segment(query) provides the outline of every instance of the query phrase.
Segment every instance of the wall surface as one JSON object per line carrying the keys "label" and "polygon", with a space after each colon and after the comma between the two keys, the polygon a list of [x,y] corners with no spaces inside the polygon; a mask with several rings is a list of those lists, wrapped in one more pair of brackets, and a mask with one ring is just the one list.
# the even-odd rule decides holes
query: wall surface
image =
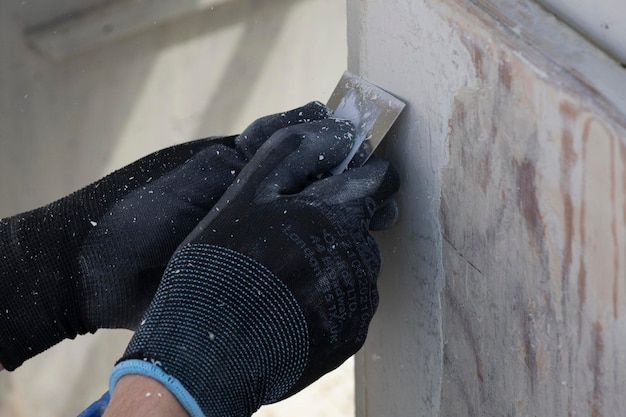
{"label": "wall surface", "polygon": [[386,0],[348,0],[349,68],[407,101],[407,107],[386,141],[386,154],[402,173],[403,186],[398,197],[401,213],[397,228],[380,235],[385,265],[379,281],[381,302],[365,347],[357,357],[357,416],[618,416],[626,407],[626,204],[626,108],[621,100],[626,71],[531,1],[423,0],[395,2],[392,8]]}
{"label": "wall surface", "polygon": [[[61,59],[53,59],[30,44],[27,34],[31,28],[74,16],[71,12],[100,4],[102,0],[32,0],[24,1],[0,1],[0,216],[7,216],[36,207],[63,196],[156,149],[200,137],[236,133],[259,116],[299,106],[310,100],[327,100],[346,66],[346,24],[345,3],[334,0],[256,0],[216,1],[214,6],[168,21],[154,21],[149,28]],[[60,344],[11,373],[0,372],[0,417],[72,417],[107,390],[108,372],[124,350],[131,333],[126,331],[102,331]],[[310,416],[345,416],[353,414],[353,362],[347,364],[308,390],[278,405],[261,409],[258,416],[274,417],[298,414]],[[121,1],[115,3],[142,3],[149,13],[159,14],[150,5],[163,5],[166,1]],[[104,24],[101,29],[114,34],[116,26]]]}
{"label": "wall surface", "polygon": [[626,36],[626,27],[623,23],[626,18],[626,3],[620,0],[537,0],[560,18],[574,27],[582,34],[608,53],[618,59],[622,64],[626,64],[626,46],[623,41]]}

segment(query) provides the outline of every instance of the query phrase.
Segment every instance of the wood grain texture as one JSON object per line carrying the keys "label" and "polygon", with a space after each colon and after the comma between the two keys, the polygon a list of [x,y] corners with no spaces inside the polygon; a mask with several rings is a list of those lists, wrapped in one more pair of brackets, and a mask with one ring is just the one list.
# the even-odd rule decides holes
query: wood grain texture
{"label": "wood grain texture", "polygon": [[[540,7],[521,1],[519,8],[502,11],[494,1],[433,1],[399,2],[396,8],[385,7],[384,1],[369,0],[356,7],[359,15],[348,22],[360,35],[350,37],[351,68],[409,102],[408,110],[389,139],[387,153],[402,172],[404,183],[399,199],[402,212],[399,227],[381,237],[386,268],[380,280],[381,306],[366,346],[357,361],[357,410],[359,416],[534,416],[621,416],[626,405],[626,317],[626,133],[622,105],[601,92],[610,86],[588,76],[608,70],[624,85],[626,75],[609,66],[617,65],[559,23],[539,30],[517,25],[536,19],[547,23]],[[596,68],[575,71],[571,59],[575,51],[587,64],[597,57]],[[552,53],[554,33],[564,42],[561,53]]]}

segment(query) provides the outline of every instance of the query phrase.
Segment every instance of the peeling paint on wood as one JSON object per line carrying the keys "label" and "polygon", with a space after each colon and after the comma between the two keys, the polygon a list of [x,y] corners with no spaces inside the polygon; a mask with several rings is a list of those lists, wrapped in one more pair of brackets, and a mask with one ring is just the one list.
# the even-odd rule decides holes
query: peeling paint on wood
{"label": "peeling paint on wood", "polygon": [[[357,366],[357,375],[367,375],[367,380],[357,381],[357,409],[360,416],[424,415],[493,416],[513,415],[600,416],[622,415],[626,404],[626,328],[624,324],[626,304],[626,122],[601,94],[553,58],[537,52],[542,46],[525,44],[526,35],[510,30],[513,21],[497,21],[480,6],[488,1],[430,1],[400,2],[392,9],[382,0],[366,0],[361,8],[349,3],[359,14],[350,28],[358,33],[349,47],[359,49],[351,68],[406,100],[410,104],[388,142],[387,154],[404,173],[399,227],[381,237],[386,266],[380,281],[381,307]],[[580,53],[595,53],[582,47]]]}

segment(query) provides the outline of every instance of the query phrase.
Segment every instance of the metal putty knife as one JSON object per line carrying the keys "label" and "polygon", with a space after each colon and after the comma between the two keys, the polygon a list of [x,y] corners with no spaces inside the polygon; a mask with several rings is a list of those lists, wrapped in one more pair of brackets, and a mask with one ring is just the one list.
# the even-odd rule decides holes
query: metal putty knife
{"label": "metal putty knife", "polygon": [[356,136],[355,144],[351,152],[343,162],[330,172],[334,175],[339,174],[348,168],[364,164],[382,140],[405,106],[404,102],[387,92],[358,76],[346,71],[340,79],[327,104],[337,118],[350,120],[356,128]]}

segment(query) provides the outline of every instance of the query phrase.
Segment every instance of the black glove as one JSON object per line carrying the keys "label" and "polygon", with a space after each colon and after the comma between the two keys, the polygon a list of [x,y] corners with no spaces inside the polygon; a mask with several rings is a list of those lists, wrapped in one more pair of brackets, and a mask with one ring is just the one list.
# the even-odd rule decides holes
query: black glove
{"label": "black glove", "polygon": [[169,388],[192,416],[249,416],[263,404],[274,402],[295,393],[338,366],[362,346],[378,301],[376,281],[380,266],[379,251],[367,228],[378,206],[383,208],[398,188],[398,175],[388,162],[374,158],[364,166],[336,176],[317,179],[344,159],[352,145],[352,129],[348,122],[325,120],[279,130],[265,143],[212,210],[173,255],[155,296],[123,357],[111,373],[111,391],[122,375],[143,374],[159,380]]}
{"label": "black glove", "polygon": [[6,369],[13,370],[29,358],[63,340],[101,328],[135,328],[153,296],[166,265],[175,249],[207,213],[263,142],[276,131],[286,126],[328,117],[328,110],[318,102],[295,110],[259,119],[239,136],[199,140],[165,149],[138,160],[95,183],[54,203],[27,213],[0,220],[0,361]]}

